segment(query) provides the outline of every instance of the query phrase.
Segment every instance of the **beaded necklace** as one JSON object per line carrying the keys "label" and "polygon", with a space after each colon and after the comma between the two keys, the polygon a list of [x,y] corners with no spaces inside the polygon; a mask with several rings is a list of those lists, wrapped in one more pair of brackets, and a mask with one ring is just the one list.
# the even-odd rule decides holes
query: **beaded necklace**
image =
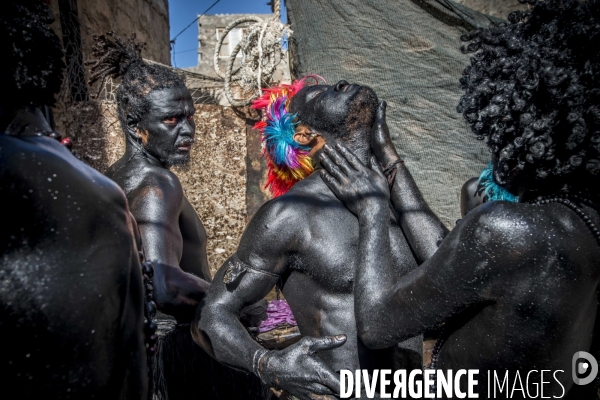
{"label": "beaded necklace", "polygon": [[55,131],[53,131],[49,133],[43,132],[38,132],[37,131],[36,136],[46,136],[55,139],[68,149],[71,150],[72,148],[72,141],[70,138],[66,137],[63,138],[61,134]]}
{"label": "beaded necklace", "polygon": [[157,308],[154,300],[152,280],[154,269],[152,262],[145,261],[144,252],[138,251],[139,260],[140,260],[143,277],[145,299],[144,310],[144,315],[145,319],[144,323],[145,343],[147,359],[149,396],[151,399],[153,384],[153,368],[154,358],[157,352],[157,343],[158,337],[156,333],[158,327],[155,317]]}

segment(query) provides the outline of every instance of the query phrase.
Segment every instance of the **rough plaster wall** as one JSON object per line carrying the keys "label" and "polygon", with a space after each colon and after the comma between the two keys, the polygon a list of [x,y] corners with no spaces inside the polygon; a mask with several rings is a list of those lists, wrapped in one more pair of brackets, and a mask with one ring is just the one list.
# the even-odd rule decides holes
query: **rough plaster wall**
{"label": "rough plaster wall", "polygon": [[[196,142],[193,149],[191,162],[186,168],[174,170],[181,182],[187,197],[203,222],[208,235],[207,253],[213,274],[236,249],[246,223],[246,121],[235,115],[231,108],[214,105],[196,105],[195,121],[196,125]],[[57,127],[59,131],[73,139],[75,152],[83,161],[102,172],[123,155],[124,149],[124,137],[116,116],[116,105],[111,102],[82,102],[72,107],[60,121]]]}
{"label": "rough plaster wall", "polygon": [[[76,0],[80,25],[84,59],[91,58],[91,47],[93,43],[93,35],[104,33],[111,30],[121,35],[128,36],[135,32],[138,40],[146,42],[146,46],[142,53],[144,58],[170,65],[170,44],[168,0]],[[61,36],[58,8],[58,0],[50,0],[50,6],[56,20],[52,27]]]}
{"label": "rough plaster wall", "polygon": [[525,10],[527,6],[520,4],[518,0],[453,0],[456,2],[475,10],[488,15],[504,19],[506,19],[510,12],[518,10]]}
{"label": "rough plaster wall", "polygon": [[146,42],[146,47],[143,52],[144,57],[170,66],[169,22],[168,5],[168,0],[79,0],[78,3],[84,53],[84,57],[90,54],[89,50],[93,42],[92,35],[112,30],[122,35],[128,36],[135,32],[138,40]]}

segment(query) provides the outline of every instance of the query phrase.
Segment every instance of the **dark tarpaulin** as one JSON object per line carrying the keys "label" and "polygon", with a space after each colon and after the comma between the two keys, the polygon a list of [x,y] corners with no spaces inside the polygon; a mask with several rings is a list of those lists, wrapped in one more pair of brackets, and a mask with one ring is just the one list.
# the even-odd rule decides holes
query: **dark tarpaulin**
{"label": "dark tarpaulin", "polygon": [[489,24],[492,18],[448,0],[286,0],[288,18],[294,32],[295,76],[301,76],[313,73],[321,75],[332,84],[342,79],[371,86],[380,98],[388,102],[388,121],[394,142],[431,207],[450,229],[460,216],[459,198],[461,185],[468,179],[479,174],[490,159],[485,143],[476,139],[456,109],[461,93],[458,81],[464,68],[468,64],[469,56],[462,54],[460,36],[473,28]]}

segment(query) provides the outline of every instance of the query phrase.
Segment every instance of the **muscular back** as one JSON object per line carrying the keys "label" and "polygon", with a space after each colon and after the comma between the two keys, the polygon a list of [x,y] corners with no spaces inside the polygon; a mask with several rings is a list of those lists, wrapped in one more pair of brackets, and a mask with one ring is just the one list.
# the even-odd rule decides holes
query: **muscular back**
{"label": "muscular back", "polygon": [[143,297],[141,273],[126,200],[121,190],[111,181],[76,159],[61,145],[52,139],[44,137],[15,137],[0,135],[0,193],[6,212],[0,236],[0,336],[6,345],[0,358],[0,374],[3,378],[3,390],[7,393],[16,393],[25,398],[56,398],[143,399],[146,391],[146,367],[143,330]]}
{"label": "muscular back", "polygon": [[[445,342],[439,355],[438,369],[480,369],[485,377],[488,370],[565,370],[558,376],[567,393],[572,389],[571,358],[578,351],[598,352],[593,346],[595,320],[598,313],[598,286],[600,275],[597,262],[600,252],[597,242],[581,218],[567,207],[554,203],[539,206],[519,203],[491,202],[482,205],[470,212],[444,240],[435,254],[416,271],[408,275],[396,285],[394,304],[406,306],[396,309],[390,324],[382,329],[395,331],[399,337],[409,336],[425,328],[432,328],[445,321],[444,336]],[[550,385],[546,385],[546,394],[561,396],[562,388],[552,379]],[[585,210],[598,224],[598,214],[589,208]],[[486,393],[487,384],[482,378],[480,393]],[[418,315],[409,311],[418,305],[422,312]],[[571,398],[589,398],[570,393]]]}

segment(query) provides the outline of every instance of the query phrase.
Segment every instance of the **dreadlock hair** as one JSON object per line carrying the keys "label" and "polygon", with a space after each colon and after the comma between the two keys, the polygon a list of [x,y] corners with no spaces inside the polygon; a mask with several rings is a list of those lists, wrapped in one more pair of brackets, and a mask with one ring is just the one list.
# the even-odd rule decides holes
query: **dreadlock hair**
{"label": "dreadlock hair", "polygon": [[119,119],[124,132],[127,132],[127,115],[129,114],[141,117],[148,111],[150,106],[146,96],[153,90],[158,90],[173,87],[186,87],[182,78],[169,68],[156,64],[150,64],[142,59],[141,52],[146,43],[135,41],[136,35],[132,34],[129,39],[124,39],[112,31],[102,35],[94,35],[95,44],[92,48],[92,53],[96,60],[86,62],[91,68],[90,85],[97,81],[100,81],[96,97],[99,95],[107,78],[121,78],[120,84],[117,90],[117,102]]}
{"label": "dreadlock hair", "polygon": [[55,102],[55,94],[59,92],[62,83],[64,66],[62,46],[59,39],[49,26],[54,21],[45,0],[10,0],[2,3],[3,9],[0,15],[0,52],[3,56],[3,70],[6,74],[0,81],[0,92],[3,97],[2,103],[14,108],[29,105],[39,106],[44,105],[53,106]]}
{"label": "dreadlock hair", "polygon": [[486,136],[489,150],[499,160],[494,172],[497,182],[504,185],[508,177],[518,173],[536,188],[562,188],[565,184],[578,189],[597,187],[600,179],[600,53],[597,48],[600,41],[600,0],[519,0],[531,6],[528,11],[510,13],[507,22],[493,23],[487,28],[474,30],[460,38],[467,43],[462,49],[464,53],[474,53],[460,80],[464,93],[456,110],[462,114],[479,140]]}

